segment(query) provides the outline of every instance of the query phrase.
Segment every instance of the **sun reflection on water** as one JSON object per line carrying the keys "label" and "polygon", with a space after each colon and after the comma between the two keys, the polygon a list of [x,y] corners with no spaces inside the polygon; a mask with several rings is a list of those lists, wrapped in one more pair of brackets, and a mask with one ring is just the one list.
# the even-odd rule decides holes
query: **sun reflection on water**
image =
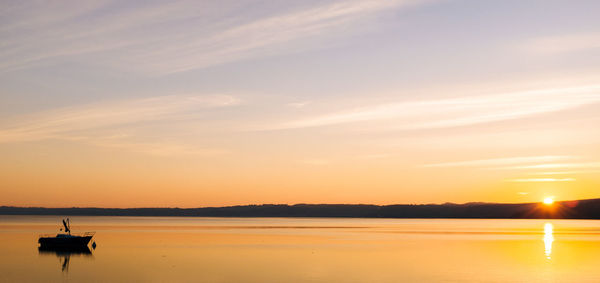
{"label": "sun reflection on water", "polygon": [[553,225],[550,223],[545,223],[544,228],[544,236],[543,241],[544,239],[545,248],[544,252],[547,259],[551,259],[552,248],[552,244],[554,240],[553,233]]}

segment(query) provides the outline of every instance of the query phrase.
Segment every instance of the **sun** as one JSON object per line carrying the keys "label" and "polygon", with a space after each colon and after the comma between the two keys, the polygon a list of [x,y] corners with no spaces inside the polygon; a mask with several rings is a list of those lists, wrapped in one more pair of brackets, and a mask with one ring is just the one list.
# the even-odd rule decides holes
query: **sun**
{"label": "sun", "polygon": [[545,199],[544,197],[543,203],[547,205],[552,205],[554,202],[554,198],[552,197],[546,197]]}

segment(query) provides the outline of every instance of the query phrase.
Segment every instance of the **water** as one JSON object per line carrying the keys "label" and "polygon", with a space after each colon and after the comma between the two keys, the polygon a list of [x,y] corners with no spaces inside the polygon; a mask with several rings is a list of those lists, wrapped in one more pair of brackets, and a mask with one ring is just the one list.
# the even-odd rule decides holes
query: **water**
{"label": "water", "polygon": [[600,282],[600,221],[588,220],[484,220],[404,219],[242,218],[123,217],[71,217],[73,231],[96,231],[97,248],[90,253],[73,253],[40,252],[37,248],[37,234],[58,232],[60,218],[52,216],[0,216],[0,281],[9,282],[365,282]]}

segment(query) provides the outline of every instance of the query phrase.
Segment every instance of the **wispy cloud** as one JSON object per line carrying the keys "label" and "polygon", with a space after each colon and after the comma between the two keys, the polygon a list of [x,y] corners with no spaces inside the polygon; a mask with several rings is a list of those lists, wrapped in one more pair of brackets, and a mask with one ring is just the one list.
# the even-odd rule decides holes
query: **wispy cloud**
{"label": "wispy cloud", "polygon": [[577,180],[574,178],[528,178],[526,179],[512,179],[507,181],[514,182],[572,182]]}
{"label": "wispy cloud", "polygon": [[324,5],[316,8],[266,18],[237,26],[220,32],[204,40],[199,40],[194,43],[175,47],[179,50],[169,50],[166,54],[187,54],[191,56],[179,61],[169,60],[164,64],[163,69],[170,66],[170,72],[176,72],[209,66],[251,57],[272,53],[280,53],[286,50],[295,50],[299,47],[281,49],[280,44],[339,31],[340,28],[357,21],[365,17],[392,7],[416,1],[395,1],[347,1]]}
{"label": "wispy cloud", "polygon": [[600,85],[585,85],[572,87],[543,89],[475,96],[460,97],[445,99],[401,102],[357,108],[324,114],[274,125],[264,126],[265,130],[289,129],[315,127],[370,121],[376,121],[387,120],[390,129],[402,130],[413,129],[455,127],[521,118],[539,114],[569,109],[584,105],[600,102]]}
{"label": "wispy cloud", "polygon": [[536,164],[532,164],[515,166],[501,167],[495,169],[546,169],[569,168],[595,168],[600,167],[600,162],[584,162],[580,163],[552,163]]}
{"label": "wispy cloud", "polygon": [[181,143],[160,141],[146,142],[139,142],[130,140],[126,138],[80,137],[75,139],[91,145],[108,148],[113,148],[125,151],[145,154],[157,156],[171,157],[176,156],[206,156],[219,155],[229,153],[226,149],[197,146]]}
{"label": "wispy cloud", "polygon": [[381,153],[379,154],[368,154],[360,155],[355,158],[359,159],[364,159],[368,160],[381,159],[390,157],[390,154]]}
{"label": "wispy cloud", "polygon": [[302,159],[298,161],[301,163],[310,165],[319,166],[326,165],[331,163],[331,160],[320,158],[305,158],[307,159]]}
{"label": "wispy cloud", "polygon": [[[160,122],[172,122],[209,109],[231,106],[240,103],[237,98],[226,95],[206,95],[202,96],[188,95],[172,95],[157,97],[125,100],[70,107],[23,116],[15,117],[0,124],[0,142],[6,143],[52,139],[75,140],[102,146],[134,149],[141,151],[158,153],[163,152],[178,152],[199,153],[206,151],[203,149],[186,149],[184,145],[134,141],[132,137],[121,133],[123,128],[131,127],[145,123]],[[213,152],[212,149],[205,152]]]}
{"label": "wispy cloud", "polygon": [[580,51],[590,49],[600,48],[600,33],[575,33],[573,34],[568,34],[533,38],[520,46],[520,48],[528,53],[538,55],[552,55],[556,54]]}
{"label": "wispy cloud", "polygon": [[[580,159],[578,156],[560,155],[548,155],[544,156],[536,156],[516,157],[487,159],[473,160],[453,162],[439,163],[423,165],[423,167],[466,167],[497,170],[523,170],[528,171],[532,170],[549,169],[586,168],[596,168],[600,167],[600,162],[555,163],[551,162],[563,161],[567,160]],[[508,179],[505,181],[512,182],[572,182],[577,180],[571,177],[557,178],[552,177],[552,175],[564,175],[579,174],[585,172],[595,172],[595,170],[581,170],[577,171],[536,172],[529,173],[528,175],[539,175],[533,178],[524,178]],[[523,195],[526,193],[518,193]]]}
{"label": "wispy cloud", "polygon": [[533,172],[529,174],[531,175],[567,175],[582,174],[599,173],[600,171],[600,170],[578,170],[576,171],[563,171],[543,172]]}
{"label": "wispy cloud", "polygon": [[[270,7],[264,11],[268,14],[257,18],[232,17],[226,13],[222,15],[205,14],[197,1],[183,1],[148,3],[137,3],[134,8],[125,7],[118,13],[109,14],[103,13],[112,4],[107,1],[96,2],[92,5],[83,5],[78,1],[69,4],[69,10],[60,5],[23,5],[13,8],[20,17],[6,18],[8,22],[0,31],[3,42],[0,51],[0,70],[25,67],[45,59],[94,53],[102,61],[93,61],[98,64],[109,64],[121,68],[153,74],[165,74],[196,69],[249,58],[296,51],[300,48],[313,48],[323,45],[305,40],[327,35],[339,35],[361,30],[355,26],[351,29],[346,28],[387,9],[425,2],[417,0],[391,0],[387,1],[347,1],[331,2],[293,11],[277,11]],[[54,14],[62,14],[65,10],[73,11],[62,17],[48,17]],[[228,9],[226,4],[220,11]],[[85,60],[94,60],[88,56]]]}
{"label": "wispy cloud", "polygon": [[575,158],[572,156],[554,156],[551,155],[547,156],[538,156],[516,157],[503,158],[487,159],[474,160],[454,162],[441,163],[431,164],[424,165],[423,167],[477,167],[506,165],[515,164],[519,164],[535,162],[549,162]]}
{"label": "wispy cloud", "polygon": [[299,102],[294,102],[286,104],[286,106],[294,108],[303,108],[308,105],[312,103],[311,101],[301,101]]}

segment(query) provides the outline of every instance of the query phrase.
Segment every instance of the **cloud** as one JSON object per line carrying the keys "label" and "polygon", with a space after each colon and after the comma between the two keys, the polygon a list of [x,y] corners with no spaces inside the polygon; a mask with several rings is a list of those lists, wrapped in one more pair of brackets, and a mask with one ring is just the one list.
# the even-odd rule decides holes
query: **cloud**
{"label": "cloud", "polygon": [[285,104],[289,107],[296,108],[303,108],[308,105],[312,103],[311,101],[301,101],[300,102],[296,102]]}
{"label": "cloud", "polygon": [[600,167],[600,162],[584,162],[582,163],[554,163],[534,164],[524,165],[504,167],[496,168],[497,169],[507,169],[511,170],[518,169],[516,170],[525,169],[546,169],[569,168],[595,168]]}
{"label": "cloud", "polygon": [[166,142],[162,141],[158,142],[137,142],[124,139],[98,138],[85,138],[80,140],[92,145],[108,148],[113,148],[126,151],[151,155],[168,157],[179,156],[206,156],[219,155],[229,153],[228,150],[217,148],[209,148],[197,146],[193,146],[180,143]]}
{"label": "cloud", "polygon": [[208,150],[193,148],[178,144],[142,142],[136,141],[135,137],[120,133],[125,129],[141,125],[151,124],[155,122],[173,122],[184,118],[188,118],[211,109],[232,106],[240,103],[237,98],[226,95],[171,95],[158,97],[124,100],[69,107],[25,116],[15,117],[0,124],[0,143],[20,142],[53,139],[80,141],[101,146],[134,149],[148,153],[171,152],[186,152],[191,153],[216,152],[221,150]]}
{"label": "cloud", "polygon": [[577,180],[573,178],[564,178],[560,179],[556,178],[530,178],[526,179],[512,179],[507,181],[514,182],[572,182]]}
{"label": "cloud", "polygon": [[204,96],[178,95],[156,97],[116,101],[118,102],[103,103],[65,108],[32,115],[18,119],[10,125],[5,125],[0,128],[0,142],[36,140],[59,137],[63,135],[79,131],[152,121],[174,118],[173,116],[188,111],[234,105],[239,102],[236,98],[224,95]]}
{"label": "cloud", "polygon": [[[372,1],[346,1],[332,2],[298,10],[279,11],[271,7],[265,8],[266,15],[256,17],[249,13],[241,17],[228,15],[227,11],[237,7],[220,4],[218,9],[210,9],[210,2],[200,7],[198,2],[176,1],[152,3],[138,3],[131,7],[123,4],[119,12],[109,13],[104,12],[113,5],[109,1],[83,5],[78,1],[63,5],[33,4],[14,7],[15,17],[6,18],[5,26],[0,29],[0,36],[3,40],[0,56],[0,71],[27,67],[51,58],[85,56],[77,59],[100,64],[107,64],[123,69],[158,75],[181,72],[245,59],[320,47],[329,38],[359,31],[366,25],[356,26],[362,21],[384,11],[427,1],[411,0]],[[64,13],[70,11],[63,16],[47,16]]]}
{"label": "cloud", "polygon": [[397,102],[358,108],[323,114],[273,125],[265,126],[262,130],[272,130],[306,128],[372,121],[380,121],[387,120],[390,129],[399,130],[441,128],[463,126],[514,119],[569,109],[584,105],[600,102],[600,85],[584,85],[572,87],[543,89],[474,96],[470,96],[432,100]]}
{"label": "cloud", "polygon": [[430,164],[425,165],[422,167],[472,167],[493,166],[513,164],[518,164],[534,162],[548,162],[569,159],[575,158],[572,156],[528,156],[526,157],[513,157],[505,158],[485,159],[464,161]]}
{"label": "cloud", "polygon": [[[600,167],[600,162],[557,163],[549,163],[552,162],[576,159],[581,158],[576,156],[560,155],[548,155],[546,156],[536,156],[516,157],[474,160],[431,164],[424,165],[421,167],[476,167],[485,169],[500,170],[528,170],[551,169],[574,168],[596,168]],[[561,178],[557,178],[545,177],[551,175],[563,175],[589,173],[598,172],[595,170],[579,170],[581,171],[547,172],[532,172],[527,175],[541,175],[543,177],[510,179],[506,180],[512,182],[567,182],[576,181],[576,179],[571,177]]]}
{"label": "cloud", "polygon": [[305,164],[311,165],[318,166],[326,165],[331,163],[331,161],[327,159],[317,158],[307,158],[305,159],[299,160],[298,162]]}
{"label": "cloud", "polygon": [[363,154],[365,155],[360,155],[355,158],[360,159],[366,159],[368,160],[381,159],[385,158],[390,157],[390,154]]}
{"label": "cloud", "polygon": [[173,59],[165,63],[165,67],[170,67],[169,72],[179,72],[242,59],[250,57],[261,56],[263,52],[270,53],[281,53],[290,46],[282,49],[274,50],[272,48],[285,43],[340,31],[340,28],[373,14],[409,1],[344,1],[302,11],[260,19],[249,23],[240,25],[217,33],[207,39],[190,44],[177,46],[174,50],[169,50],[167,54],[187,54],[191,56],[178,61]]}
{"label": "cloud", "polygon": [[591,49],[600,48],[600,33],[577,33],[573,34],[558,35],[552,36],[538,37],[527,41],[518,47],[528,53],[536,55],[552,55],[564,53],[574,52]]}
{"label": "cloud", "polygon": [[543,172],[533,172],[529,174],[531,175],[565,175],[582,174],[599,173],[600,171],[600,170],[579,170],[577,171],[563,171]]}

